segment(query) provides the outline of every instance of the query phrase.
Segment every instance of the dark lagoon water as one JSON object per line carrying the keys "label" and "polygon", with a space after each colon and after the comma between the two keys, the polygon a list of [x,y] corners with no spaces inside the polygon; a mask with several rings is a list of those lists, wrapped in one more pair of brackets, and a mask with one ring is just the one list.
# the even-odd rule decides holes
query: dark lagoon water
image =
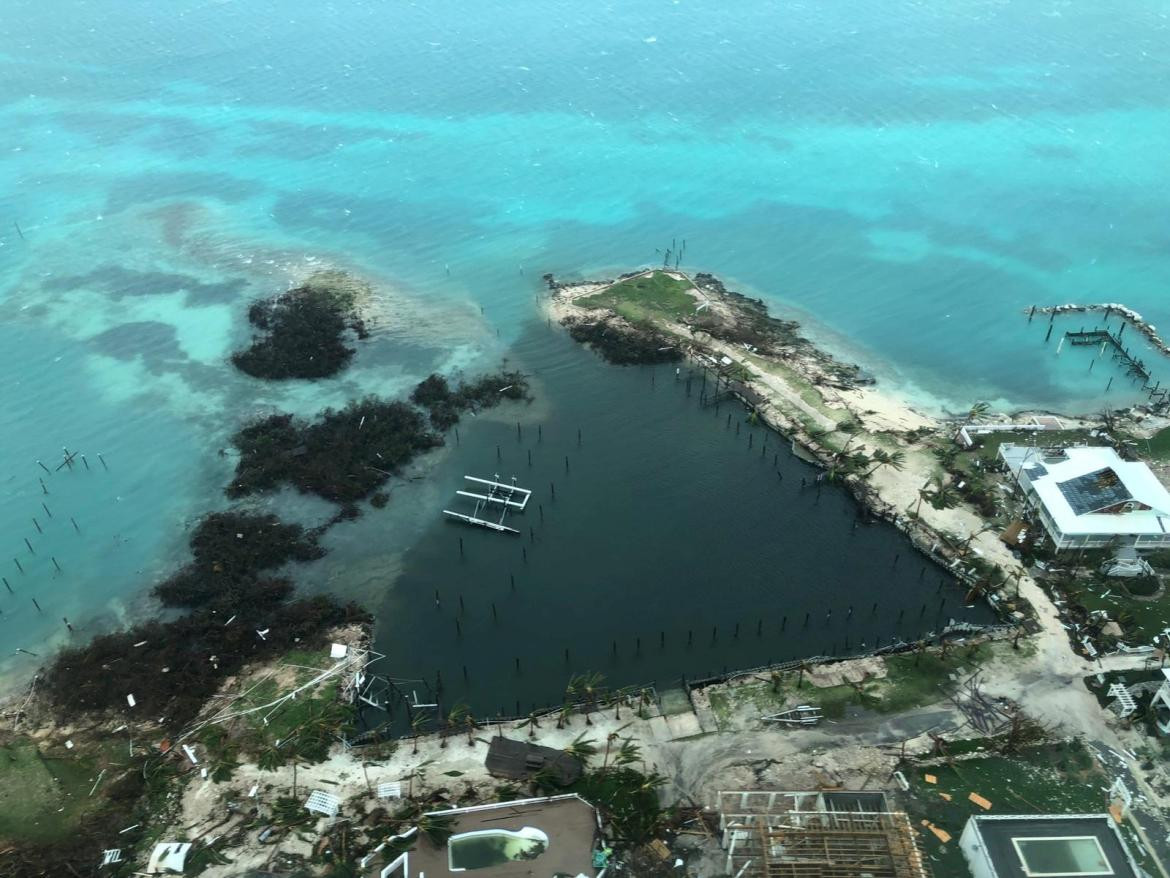
{"label": "dark lagoon water", "polygon": [[[558,704],[570,675],[600,671],[612,687],[650,683],[669,688],[697,676],[815,654],[859,652],[897,637],[910,640],[954,618],[985,623],[993,618],[987,606],[964,607],[962,589],[911,548],[903,534],[887,524],[858,524],[858,504],[838,486],[814,487],[817,469],[793,456],[789,444],[764,427],[751,426],[740,403],[703,409],[698,402],[698,378],[686,396],[687,367],[623,368],[608,365],[558,331],[538,325],[521,335],[511,360],[533,375],[538,404],[460,427],[460,440],[431,475],[439,496],[416,513],[432,522],[404,557],[402,573],[379,607],[376,647],[387,655],[382,672],[426,681],[432,690],[441,675],[444,703],[466,702],[480,714],[527,712],[535,705]],[[522,536],[495,533],[444,519],[441,508],[469,511],[470,501],[455,498],[465,476],[496,477],[534,490],[526,511],[507,520]]]}

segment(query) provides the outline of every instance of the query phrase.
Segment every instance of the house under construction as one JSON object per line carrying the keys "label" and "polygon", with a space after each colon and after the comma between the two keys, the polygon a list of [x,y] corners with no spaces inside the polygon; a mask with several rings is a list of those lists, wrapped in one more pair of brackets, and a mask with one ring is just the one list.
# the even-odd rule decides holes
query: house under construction
{"label": "house under construction", "polygon": [[736,878],[930,878],[916,843],[914,829],[905,813],[890,810],[884,793],[868,791],[748,791],[720,793],[720,824],[726,857],[726,872]]}

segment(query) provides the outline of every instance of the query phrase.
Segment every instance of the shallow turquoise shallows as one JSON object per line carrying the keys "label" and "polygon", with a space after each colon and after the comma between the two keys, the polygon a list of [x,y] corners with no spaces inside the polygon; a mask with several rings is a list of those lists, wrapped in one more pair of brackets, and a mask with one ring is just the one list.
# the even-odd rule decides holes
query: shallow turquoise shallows
{"label": "shallow turquoise shallows", "polygon": [[[962,410],[975,400],[1086,411],[1137,399],[1125,377],[1084,353],[1044,345],[1045,322],[1026,322],[1027,306],[1068,301],[1122,301],[1161,325],[1170,320],[1170,90],[1166,5],[1153,0],[827,3],[690,0],[434,2],[207,2],[8,0],[0,17],[0,544],[1,673],[32,671],[54,648],[148,612],[147,588],[182,558],[191,521],[220,505],[233,460],[216,452],[246,416],[279,408],[308,414],[365,392],[400,394],[429,371],[495,367],[532,319],[543,272],[577,277],[654,263],[686,242],[683,268],[712,271],[805,321],[813,335],[932,409]],[[327,266],[355,270],[378,290],[378,332],[339,380],[269,387],[233,373],[225,358],[246,337],[245,304]],[[380,602],[409,550],[434,520],[434,490],[410,482],[384,512],[332,537],[332,556],[301,574],[303,584]],[[327,513],[315,503],[266,497],[256,504],[314,521]],[[1143,351],[1164,383],[1170,367]],[[59,471],[67,447],[81,457]]]}

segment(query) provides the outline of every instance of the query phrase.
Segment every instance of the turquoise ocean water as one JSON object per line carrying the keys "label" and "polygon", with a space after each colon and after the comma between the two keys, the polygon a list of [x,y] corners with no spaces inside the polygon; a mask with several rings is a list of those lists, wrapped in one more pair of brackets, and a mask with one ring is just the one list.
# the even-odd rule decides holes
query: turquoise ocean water
{"label": "turquoise ocean water", "polygon": [[[232,463],[215,452],[245,416],[279,407],[309,413],[364,392],[398,393],[429,371],[495,366],[532,317],[541,272],[583,276],[655,261],[655,250],[685,237],[688,267],[712,271],[811,323],[810,331],[926,405],[959,410],[975,399],[1066,409],[1099,409],[1108,372],[1072,351],[1058,358],[1020,313],[1033,302],[1123,301],[1159,323],[1170,321],[1170,8],[1153,0],[828,3],[694,0],[434,2],[83,2],[8,0],[0,14],[0,542],[0,566],[14,593],[0,590],[0,671],[30,671],[51,647],[68,641],[65,616],[84,636],[144,611],[143,588],[182,557],[190,521],[219,504]],[[375,339],[339,381],[270,387],[234,375],[224,358],[245,336],[245,304],[326,265],[353,269],[374,283],[383,317]],[[422,522],[401,502],[332,538],[336,552],[322,563],[323,584],[363,596],[383,588]],[[86,452],[88,465],[54,472],[64,448]],[[1119,378],[1109,400],[1132,402]]]}

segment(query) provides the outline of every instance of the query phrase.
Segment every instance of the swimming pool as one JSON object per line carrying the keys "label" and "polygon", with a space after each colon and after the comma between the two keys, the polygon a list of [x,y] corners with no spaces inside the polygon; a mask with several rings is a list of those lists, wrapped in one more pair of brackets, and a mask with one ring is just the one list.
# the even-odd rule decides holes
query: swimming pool
{"label": "swimming pool", "polygon": [[448,858],[450,871],[476,870],[504,864],[515,861],[535,859],[547,849],[549,840],[545,833],[534,827],[526,826],[517,831],[499,830],[480,830],[453,836],[448,840]]}

